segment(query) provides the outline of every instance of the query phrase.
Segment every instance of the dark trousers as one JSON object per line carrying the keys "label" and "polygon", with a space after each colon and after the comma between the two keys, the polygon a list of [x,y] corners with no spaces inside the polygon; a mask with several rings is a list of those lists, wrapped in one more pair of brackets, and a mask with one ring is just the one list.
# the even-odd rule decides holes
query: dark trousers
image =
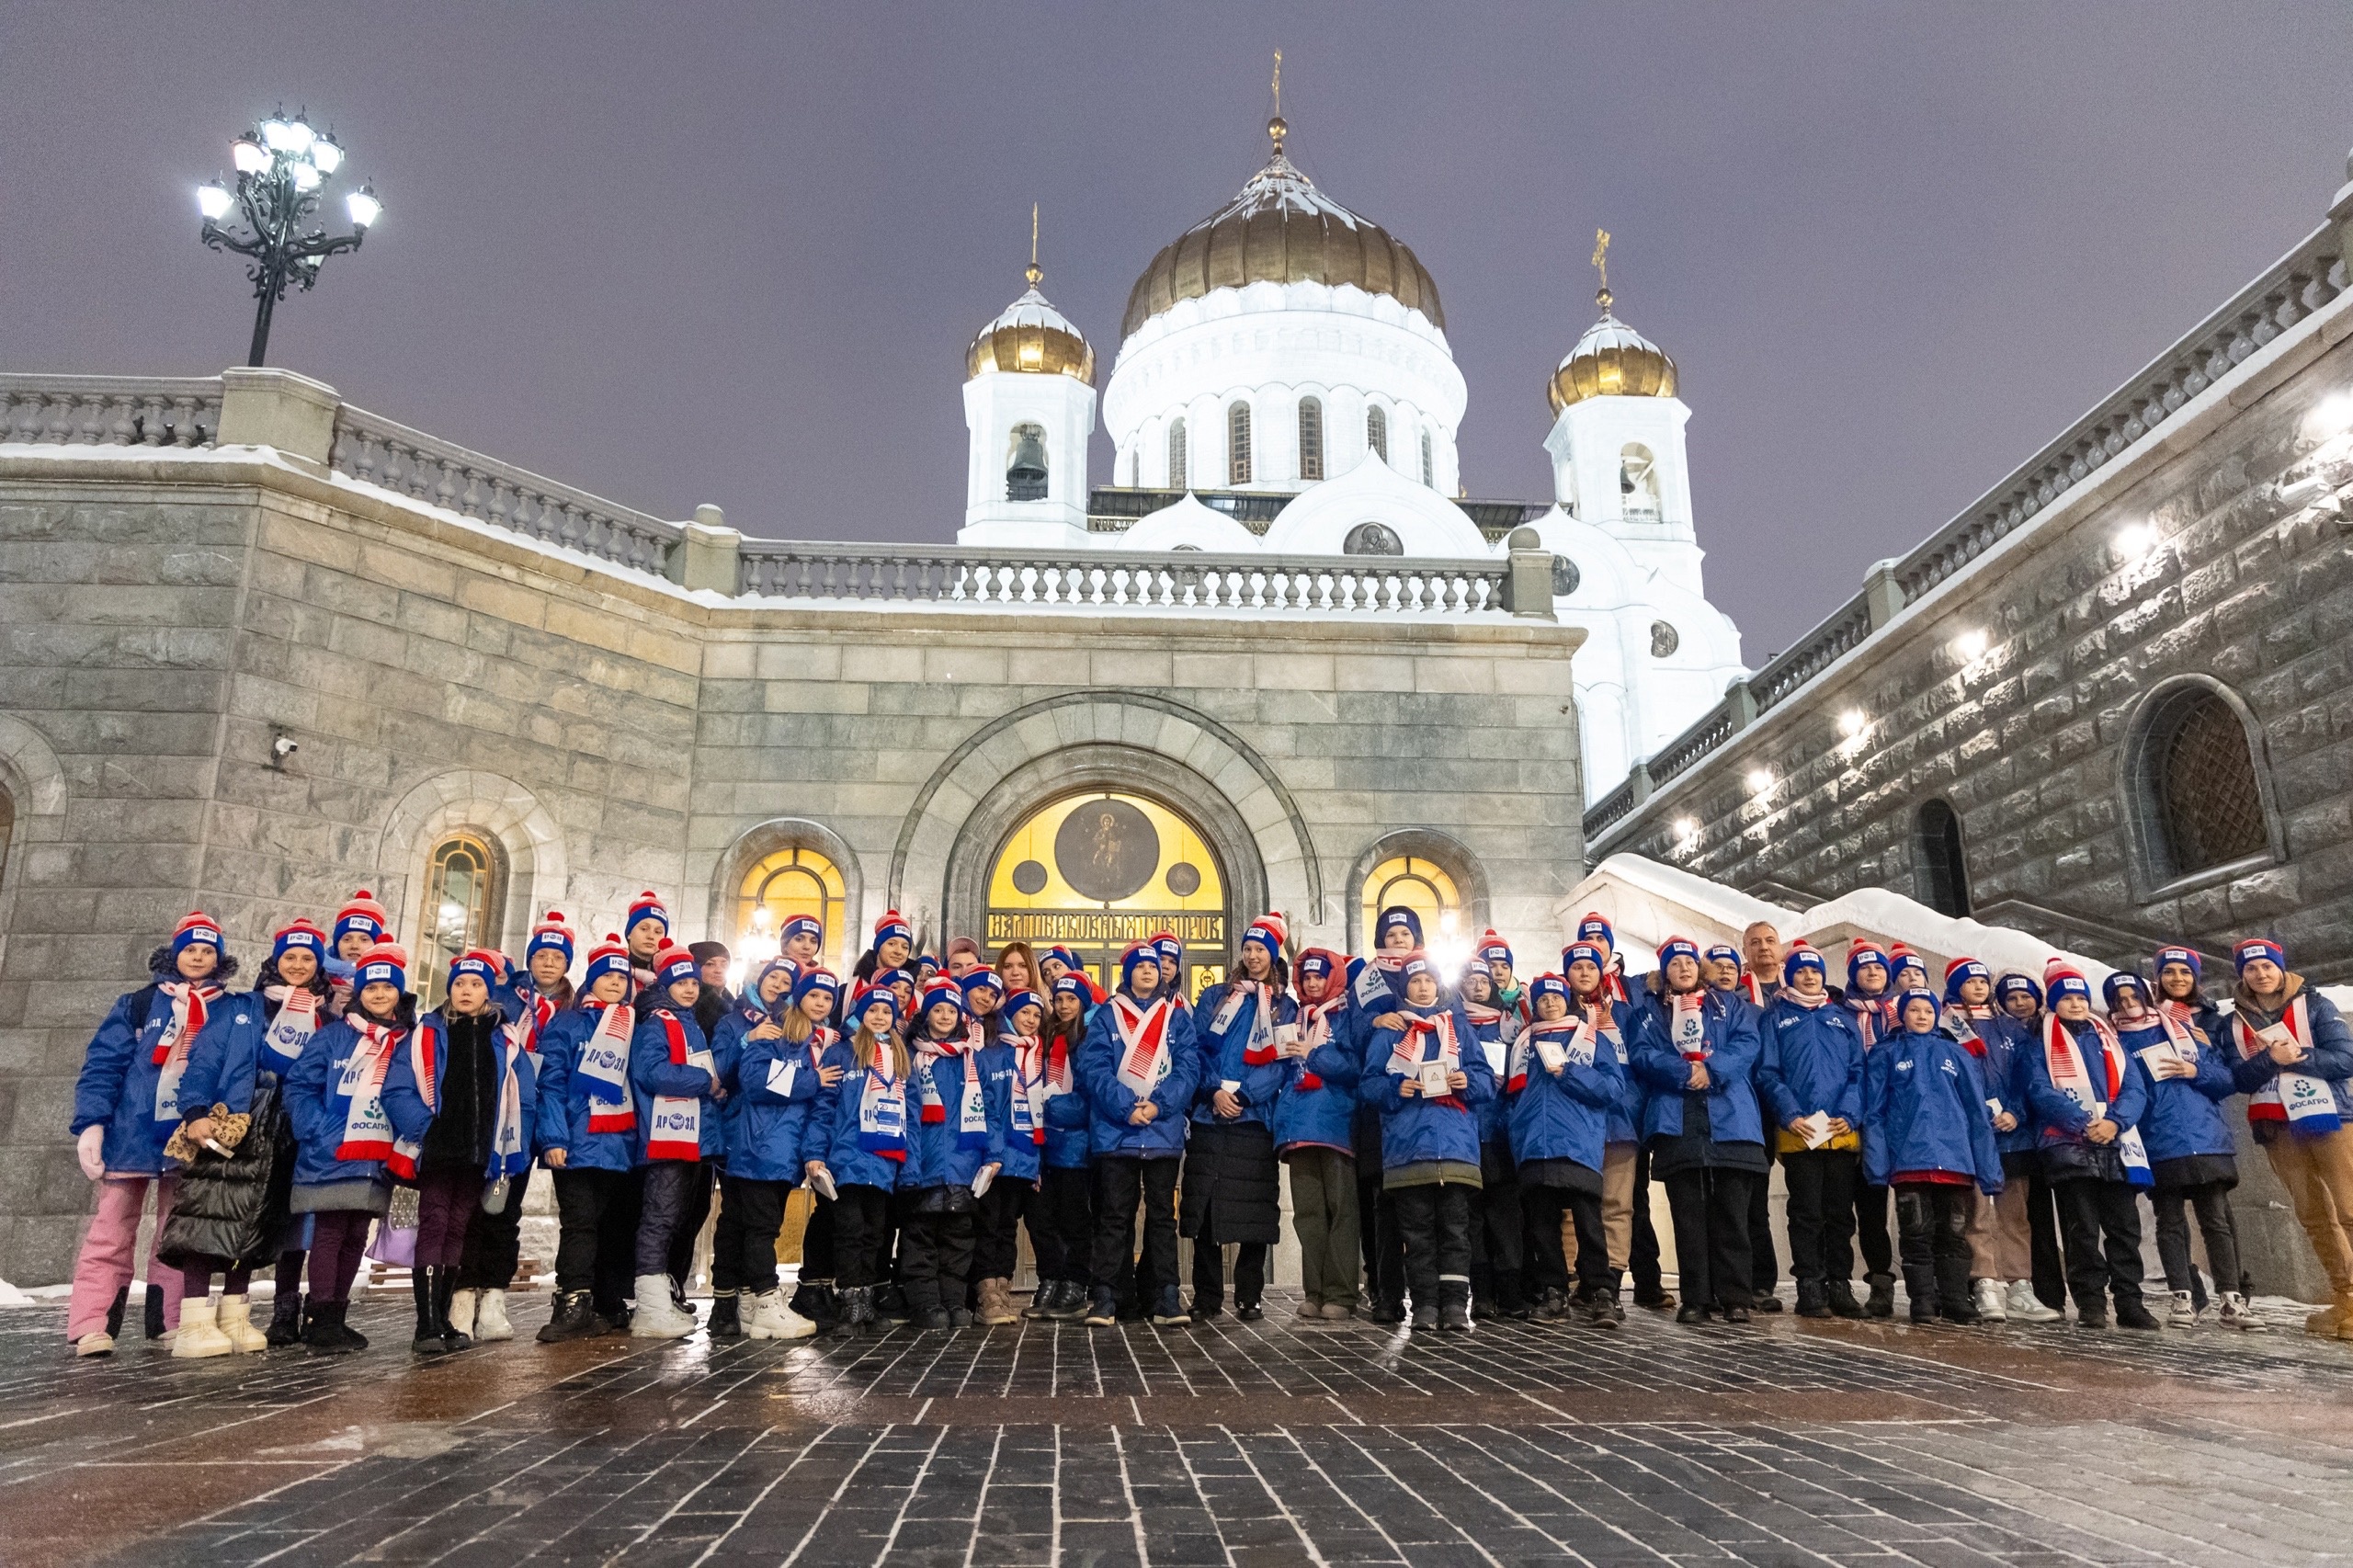
{"label": "dark trousers", "polygon": [[1889,1221],[1892,1200],[1890,1188],[1859,1182],[1855,1206],[1858,1242],[1868,1277],[1887,1276],[1892,1278],[1894,1267],[1894,1253]]}
{"label": "dark trousers", "polygon": [[[640,1278],[665,1274],[682,1290],[691,1261],[693,1240],[709,1202],[710,1167],[707,1161],[660,1160],[643,1166],[640,1213],[634,1246],[634,1275]],[[685,1265],[679,1265],[681,1237],[684,1241]]]}
{"label": "dark trousers", "polygon": [[[1199,1235],[1193,1241],[1192,1260],[1193,1306],[1197,1309],[1219,1309],[1224,1304],[1223,1246]],[[1233,1297],[1237,1307],[1257,1306],[1261,1301],[1266,1278],[1268,1246],[1261,1243],[1237,1243]]]}
{"label": "dark trousers", "polygon": [[2055,1197],[2051,1184],[2038,1172],[2022,1178],[2027,1180],[2029,1230],[2031,1278],[2035,1295],[2044,1305],[2055,1310],[2063,1309],[2067,1299],[2063,1256],[2060,1242]]}
{"label": "dark trousers", "polygon": [[468,1166],[422,1170],[417,1177],[418,1210],[415,1267],[455,1268],[462,1261],[470,1222],[478,1209],[485,1180],[480,1169]]}
{"label": "dark trousers", "polygon": [[520,1227],[528,1189],[538,1167],[531,1166],[509,1184],[506,1203],[497,1214],[476,1210],[472,1217],[456,1281],[459,1290],[506,1290],[512,1284],[520,1265]]}
{"label": "dark trousers", "polygon": [[811,1200],[810,1213],[804,1228],[799,1279],[805,1283],[820,1283],[835,1280],[836,1271],[835,1231],[833,1210],[835,1200],[825,1199],[813,1188],[809,1189]]}
{"label": "dark trousers", "polygon": [[346,1303],[362,1262],[373,1214],[364,1210],[318,1211],[315,1216],[310,1256],[312,1298],[315,1301]]}
{"label": "dark trousers", "polygon": [[2158,1250],[2169,1291],[2190,1290],[2194,1304],[2202,1311],[2208,1299],[2203,1281],[2191,1260],[2188,1209],[2193,1209],[2206,1245],[2209,1267],[2219,1291],[2231,1292],[2240,1290],[2241,1264],[2229,1194],[2232,1185],[2219,1182],[2188,1187],[2159,1187],[2152,1195],[2156,1222]]}
{"label": "dark trousers", "polygon": [[1474,1303],[1483,1311],[1513,1312],[1526,1307],[1523,1192],[1507,1153],[1496,1144],[1483,1147],[1483,1184],[1472,1202],[1472,1253],[1469,1269]]}
{"label": "dark trousers", "polygon": [[1047,1167],[1041,1169],[1040,1188],[1027,1209],[1027,1220],[1040,1280],[1087,1282],[1091,1276],[1090,1260],[1094,1238],[1093,1201],[1094,1172],[1086,1167]]}
{"label": "dark trousers", "polygon": [[1358,1199],[1359,1241],[1367,1292],[1374,1304],[1400,1310],[1405,1295],[1404,1244],[1392,1199],[1384,1187],[1379,1110],[1368,1106],[1359,1106],[1352,1127]]}
{"label": "dark trousers", "polygon": [[1123,1267],[1132,1264],[1131,1245],[1138,1201],[1144,1205],[1142,1279],[1154,1292],[1174,1286],[1178,1277],[1176,1191],[1180,1162],[1176,1155],[1149,1159],[1121,1155],[1106,1155],[1097,1161],[1097,1197],[1093,1272],[1095,1287],[1118,1290]]}
{"label": "dark trousers", "polygon": [[835,1280],[837,1287],[847,1289],[871,1287],[888,1278],[888,1258],[885,1252],[891,1233],[890,1211],[892,1193],[878,1187],[849,1184],[840,1186],[832,1206]]}
{"label": "dark trousers", "polygon": [[1769,1168],[1771,1138],[1767,1139],[1768,1169],[1753,1179],[1746,1221],[1750,1249],[1750,1278],[1753,1297],[1773,1294],[1779,1279],[1778,1261],[1769,1221]]}
{"label": "dark trousers", "polygon": [[[1562,1221],[1564,1213],[1573,1219],[1576,1241],[1575,1269],[1578,1295],[1608,1294],[1608,1268],[1600,1196],[1559,1187],[1529,1185],[1520,1193],[1520,1204],[1526,1218],[1532,1272],[1540,1290],[1568,1290],[1570,1260],[1563,1242]],[[1654,1235],[1653,1267],[1656,1267],[1655,1239]]]}
{"label": "dark trousers", "polygon": [[556,1262],[557,1287],[560,1291],[591,1291],[593,1307],[601,1314],[614,1314],[632,1294],[633,1243],[639,1216],[638,1180],[635,1172],[581,1168],[552,1172],[559,1220],[559,1243]]}
{"label": "dark trousers", "polygon": [[1764,1178],[1756,1173],[1717,1167],[1691,1167],[1663,1177],[1667,1191],[1685,1305],[1704,1309],[1750,1306],[1752,1269],[1749,1221],[1753,1187]]}
{"label": "dark trousers", "polygon": [[1387,1189],[1404,1247],[1404,1272],[1416,1311],[1429,1310],[1452,1300],[1468,1303],[1472,1246],[1472,1210],[1478,1190],[1462,1183],[1423,1183]]}
{"label": "dark trousers", "polygon": [[203,1256],[181,1267],[184,1299],[203,1300],[210,1294],[211,1277],[218,1272],[223,1278],[223,1296],[241,1297],[247,1295],[253,1266],[242,1264],[232,1266],[229,1260],[215,1256]]}
{"label": "dark trousers", "polygon": [[1850,1280],[1852,1273],[1857,1187],[1859,1180],[1860,1156],[1853,1151],[1819,1150],[1785,1153],[1780,1160],[1788,1188],[1787,1221],[1792,1278],[1800,1284]]}
{"label": "dark trousers", "polygon": [[1663,1293],[1661,1250],[1651,1213],[1649,1151],[1646,1147],[1637,1149],[1628,1268],[1635,1286],[1638,1299],[1652,1299]]}
{"label": "dark trousers", "polygon": [[1027,1181],[1000,1174],[978,1202],[975,1246],[970,1272],[972,1279],[1011,1279],[1017,1263],[1018,1233],[1021,1218],[1027,1213],[1035,1190]]}
{"label": "dark trousers", "polygon": [[1958,1311],[1968,1306],[1972,1254],[1967,1234],[1972,1206],[1972,1187],[1961,1185],[1908,1181],[1893,1187],[1905,1288],[1915,1307],[1926,1301]]}
{"label": "dark trousers", "polygon": [[901,1277],[909,1309],[915,1312],[963,1308],[972,1264],[978,1208],[951,1211],[943,1205],[927,1211],[912,1207],[904,1216],[900,1236]]}
{"label": "dark trousers", "polygon": [[2135,1189],[2129,1182],[2080,1178],[2055,1182],[2053,1187],[2063,1239],[2066,1278],[2079,1312],[2106,1312],[2108,1294],[2112,1294],[2119,1306],[2142,1301],[2141,1235]]}
{"label": "dark trousers", "polygon": [[[776,1242],[783,1223],[785,1206],[791,1188],[786,1182],[725,1176],[722,1187],[722,1222],[715,1232],[712,1274],[714,1290],[732,1290],[749,1295],[764,1294],[777,1288]],[[732,1239],[735,1248],[732,1253],[720,1250]],[[727,1266],[722,1282],[722,1258]]]}

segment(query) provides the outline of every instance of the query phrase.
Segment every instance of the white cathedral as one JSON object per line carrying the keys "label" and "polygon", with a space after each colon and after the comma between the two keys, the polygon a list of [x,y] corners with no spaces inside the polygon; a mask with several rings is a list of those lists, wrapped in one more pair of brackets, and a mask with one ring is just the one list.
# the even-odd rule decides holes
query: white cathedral
{"label": "white cathedral", "polygon": [[976,336],[967,355],[968,498],[961,544],[1045,550],[1199,551],[1223,556],[1357,554],[1460,560],[1499,556],[1511,531],[1531,526],[1553,554],[1556,616],[1588,634],[1574,662],[1586,799],[1595,801],[1721,699],[1728,684],[1745,675],[1735,624],[1706,598],[1693,521],[1681,400],[1673,359],[1612,314],[1605,278],[1600,316],[1559,363],[1549,382],[1555,499],[1549,505],[1464,499],[1456,442],[1468,394],[1448,343],[1438,287],[1408,245],[1324,195],[1284,153],[1285,123],[1276,118],[1271,158],[1226,206],[1159,251],[1132,288],[1101,410],[1116,454],[1111,484],[1092,485],[1088,454],[1096,423],[1095,350],[1043,295],[1033,259],[1027,290]]}

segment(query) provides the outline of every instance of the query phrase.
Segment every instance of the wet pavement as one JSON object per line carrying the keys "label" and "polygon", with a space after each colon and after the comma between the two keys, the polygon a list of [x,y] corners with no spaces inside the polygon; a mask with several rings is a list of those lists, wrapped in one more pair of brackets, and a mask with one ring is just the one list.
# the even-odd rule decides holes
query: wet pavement
{"label": "wet pavement", "polygon": [[55,1306],[0,1311],[0,1563],[381,1563],[1500,1564],[1696,1562],[1928,1563],[2293,1563],[2353,1558],[2353,1346],[2208,1329],[2148,1336],[2052,1325],[1974,1329],[1760,1319],[1756,1327],[1688,1328],[1642,1312],[1614,1336],[1557,1324],[1483,1324],[1468,1338],[1413,1337],[1364,1324],[1300,1324],[1278,1298],[1264,1323],[1165,1331],[1045,1325],[791,1344],[531,1343],[546,1298],[515,1297],[518,1340],[427,1363],[410,1356],[404,1303],[362,1303],[353,1319],[377,1344],[349,1358],[290,1352],[185,1363],[134,1340],[108,1361],[74,1363]]}

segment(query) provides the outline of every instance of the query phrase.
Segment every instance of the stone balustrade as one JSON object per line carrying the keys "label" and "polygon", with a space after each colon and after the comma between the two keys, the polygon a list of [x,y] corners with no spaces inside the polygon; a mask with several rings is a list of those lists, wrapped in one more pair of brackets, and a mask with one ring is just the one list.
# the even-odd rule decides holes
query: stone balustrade
{"label": "stone balustrade", "polygon": [[203,448],[212,445],[218,431],[223,393],[221,379],[0,374],[0,444]]}

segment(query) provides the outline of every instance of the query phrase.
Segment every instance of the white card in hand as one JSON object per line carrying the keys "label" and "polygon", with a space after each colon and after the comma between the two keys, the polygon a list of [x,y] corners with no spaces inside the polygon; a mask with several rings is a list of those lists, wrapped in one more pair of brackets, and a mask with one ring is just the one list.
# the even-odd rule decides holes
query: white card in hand
{"label": "white card in hand", "polygon": [[808,1185],[821,1197],[830,1202],[837,1198],[837,1190],[829,1170],[823,1166],[807,1176]]}
{"label": "white card in hand", "polygon": [[1997,1097],[1989,1097],[1986,1102],[1991,1116],[1997,1117],[2002,1116],[2005,1112],[2001,1100]]}
{"label": "white card in hand", "polygon": [[1567,1059],[1565,1049],[1556,1035],[1539,1035],[1535,1041],[1535,1048],[1544,1069],[1549,1073],[1557,1074],[1564,1068]]}
{"label": "white card in hand", "polygon": [[976,1199],[984,1196],[991,1186],[996,1173],[996,1166],[983,1165],[976,1175],[972,1184],[972,1192]]}
{"label": "white card in hand", "polygon": [[2151,1074],[2161,1079],[2165,1076],[2165,1068],[2181,1060],[2169,1042],[2164,1042],[2141,1049],[2137,1054]]}
{"label": "white card in hand", "polygon": [[1830,1119],[1826,1112],[1818,1111],[1800,1119],[1798,1124],[1809,1150],[1820,1148],[1831,1139]]}
{"label": "white card in hand", "polygon": [[1443,1060],[1419,1062],[1419,1092],[1425,1097],[1443,1097],[1451,1094],[1449,1068]]}

